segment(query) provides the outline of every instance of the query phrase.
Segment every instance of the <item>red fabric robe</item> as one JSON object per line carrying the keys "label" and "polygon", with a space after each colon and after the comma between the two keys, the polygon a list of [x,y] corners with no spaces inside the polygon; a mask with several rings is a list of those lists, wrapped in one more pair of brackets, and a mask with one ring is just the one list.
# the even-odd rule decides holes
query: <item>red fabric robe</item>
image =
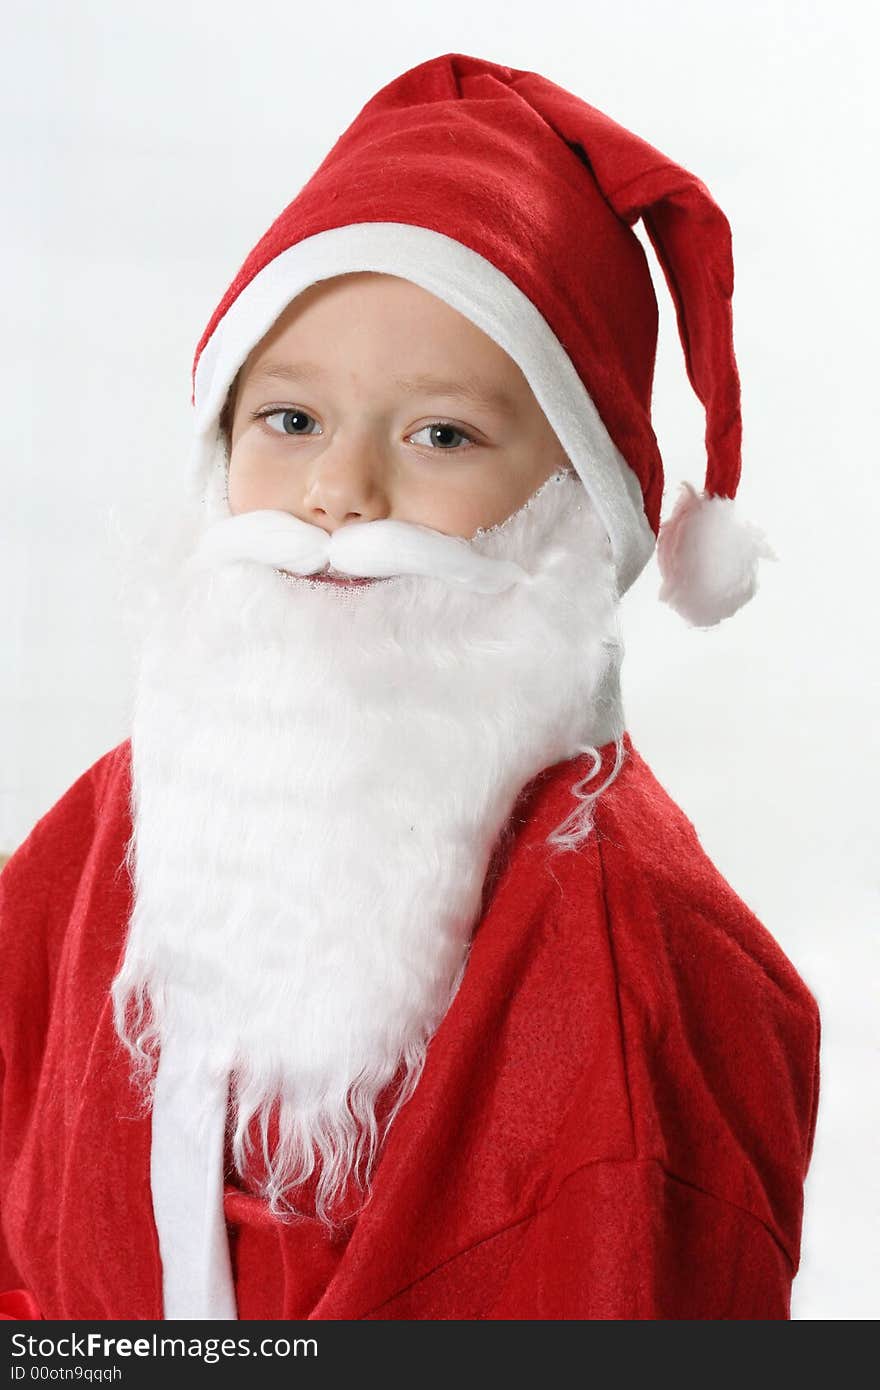
{"label": "red fabric robe", "polygon": [[[291,1225],[274,1220],[263,1201],[227,1176],[224,1205],[240,1319],[783,1319],[790,1316],[790,1290],[799,1259],[804,1179],[811,1154],[818,1096],[820,1019],[816,1001],[781,949],[708,859],[689,820],[661,787],[626,735],[625,766],[597,804],[595,832],[579,850],[552,856],[542,841],[571,808],[570,786],[590,768],[586,757],[547,768],[523,790],[492,864],[465,979],[432,1042],[417,1089],[390,1130],[375,1172],[373,1199],[335,1241],[315,1219]],[[0,875],[0,1054],[2,1058],[0,1291],[11,1290],[6,1316],[57,1319],[161,1319],[161,1265],[150,1195],[150,1120],[138,1112],[125,1054],[114,1033],[108,989],[121,957],[132,896],[123,856],[130,833],[130,745],[127,740],[98,760],[41,819]]]}

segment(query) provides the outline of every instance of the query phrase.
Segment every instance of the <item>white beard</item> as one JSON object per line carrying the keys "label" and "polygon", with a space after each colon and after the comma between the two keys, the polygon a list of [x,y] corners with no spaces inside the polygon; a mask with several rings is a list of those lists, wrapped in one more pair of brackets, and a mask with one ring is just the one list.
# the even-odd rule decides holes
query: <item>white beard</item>
{"label": "white beard", "polygon": [[[479,555],[520,564],[533,578],[491,594],[418,572],[350,590],[283,575],[275,557],[182,565],[170,581],[143,649],[132,722],[133,912],[122,966],[112,986],[116,1026],[148,1084],[157,1049],[179,1024],[197,1041],[201,1063],[232,1079],[231,1128],[235,1167],[245,1177],[255,1117],[261,1126],[264,1172],[259,1187],[276,1215],[299,1212],[290,1194],[314,1172],[319,1176],[314,1213],[332,1227],[334,1205],[352,1179],[363,1190],[380,1147],[375,1104],[401,1068],[403,1081],[384,1133],[419,1081],[428,1045],[462,981],[492,853],[521,789],[544,768],[615,739],[620,744],[618,597],[609,540],[576,474],[553,475],[512,518],[464,543]],[[268,1118],[276,1103],[277,1142],[268,1143]]]}

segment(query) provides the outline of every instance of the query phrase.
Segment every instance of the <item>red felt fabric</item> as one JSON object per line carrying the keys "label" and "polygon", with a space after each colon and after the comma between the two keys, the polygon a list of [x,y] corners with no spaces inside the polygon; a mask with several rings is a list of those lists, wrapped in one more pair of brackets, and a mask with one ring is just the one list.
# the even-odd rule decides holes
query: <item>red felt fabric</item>
{"label": "red felt fabric", "polygon": [[[818,1095],[820,1022],[816,1000],[781,949],[708,859],[689,820],[659,784],[626,735],[625,767],[598,804],[597,831],[581,849],[551,857],[543,839],[570,808],[570,785],[589,768],[586,758],[548,768],[523,791],[493,865],[465,979],[432,1043],[418,1088],[393,1125],[377,1167],[373,1199],[333,1241],[310,1219],[291,1226],[274,1220],[261,1200],[229,1176],[225,1207],[241,1319],[785,1319],[799,1256],[804,1178],[812,1149]],[[130,832],[130,744],[126,741],[99,759],[43,817],[0,875],[2,1114],[0,1118],[0,1289],[11,1290],[5,1315],[62,1319],[159,1319],[162,1315],[160,1261],[149,1187],[150,1122],[139,1112],[113,1027],[108,988],[120,958],[132,897],[123,855]]]}
{"label": "red felt fabric", "polygon": [[13,1320],[40,1319],[41,1315],[35,1299],[27,1290],[15,1289],[0,1293],[0,1320]]}

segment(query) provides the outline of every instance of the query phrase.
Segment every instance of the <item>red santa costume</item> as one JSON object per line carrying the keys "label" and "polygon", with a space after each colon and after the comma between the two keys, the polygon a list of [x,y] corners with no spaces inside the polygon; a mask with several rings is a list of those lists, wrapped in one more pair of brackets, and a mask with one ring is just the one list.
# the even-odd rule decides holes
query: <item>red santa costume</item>
{"label": "red santa costume", "polygon": [[[718,623],[752,597],[765,538],[734,514],[741,430],[731,322],[732,266],[728,223],[700,181],[594,109],[539,75],[452,53],[419,65],[377,92],[243,264],[198,344],[194,366],[195,445],[190,480],[199,515],[183,561],[165,581],[143,649],[130,739],[97,760],[36,826],[0,876],[0,940],[3,950],[0,1288],[8,1288],[6,1316],[75,1319],[611,1319],[788,1317],[818,1098],[819,1013],[813,996],[772,937],[709,861],[692,826],[636,752],[620,709],[618,603],[658,545],[664,598],[695,625]],[[387,519],[324,531],[284,512],[229,513],[221,413],[239,368],[291,300],[317,281],[363,271],[406,278],[448,303],[496,341],[519,366],[569,458],[508,521],[466,539]],[[662,468],[649,414],[658,315],[645,257],[631,225],[642,216],[674,296],[690,380],[707,410],[705,492],[688,487],[661,529]],[[326,568],[373,583],[328,585]]]}

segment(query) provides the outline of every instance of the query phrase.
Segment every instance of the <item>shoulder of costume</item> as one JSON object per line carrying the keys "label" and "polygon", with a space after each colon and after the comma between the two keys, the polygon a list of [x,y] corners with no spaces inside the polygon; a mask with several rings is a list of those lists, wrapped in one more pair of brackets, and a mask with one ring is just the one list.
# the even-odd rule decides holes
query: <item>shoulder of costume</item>
{"label": "shoulder of costume", "polygon": [[78,898],[89,901],[95,881],[111,879],[122,901],[128,888],[123,871],[126,844],[130,835],[130,740],[126,739],[102,755],[68,787],[47,812],[39,819],[0,872],[0,956],[4,961],[2,997],[3,1011],[14,1023],[17,1010],[5,1006],[16,999],[36,1018],[50,996]]}
{"label": "shoulder of costume", "polygon": [[[796,1254],[798,1184],[810,1161],[816,1125],[821,1024],[817,999],[773,934],[724,877],[701,845],[696,829],[627,738],[627,756],[621,772],[596,802],[594,831],[581,852],[557,858],[555,872],[574,911],[584,902],[584,931],[597,934],[588,873],[600,888],[603,913],[602,931],[617,992],[632,1111],[642,1153],[652,1152],[653,1116],[665,1113],[665,1089],[656,1087],[654,1074],[676,1077],[675,1096],[685,1091],[694,1100],[695,1134],[702,1114],[725,1113],[732,1133],[752,1134],[747,1152],[769,1190],[794,1203],[783,1224],[787,1247]],[[733,1158],[728,1179],[711,1189],[724,1195],[738,1192]],[[712,1188],[711,1164],[708,1157],[703,1169],[696,1162],[691,1172]],[[572,861],[568,879],[562,866],[567,857]]]}
{"label": "shoulder of costume", "polygon": [[786,998],[787,1004],[813,1014],[817,1011],[816,1000],[769,929],[724,876],[703,847],[694,824],[661,783],[627,736],[627,758],[621,773],[597,801],[595,831],[607,904],[619,930],[624,930],[635,912],[643,924],[652,920],[657,926],[656,948],[674,952],[687,923],[691,949],[704,953],[704,960],[737,960],[737,974],[746,989],[750,979],[755,987],[774,989]]}
{"label": "shoulder of costume", "polygon": [[575,805],[572,787],[579,784],[585,792],[601,786],[614,762],[614,744],[604,746],[601,772],[584,783],[594,763],[587,754],[549,768],[530,788],[528,809],[533,817],[530,838],[558,889],[559,900],[593,913],[597,891],[601,896],[610,946],[621,985],[630,971],[636,980],[642,972],[659,979],[652,963],[663,962],[673,1004],[674,982],[692,976],[695,988],[713,971],[740,997],[744,1020],[757,999],[769,1028],[778,1012],[796,1013],[808,1028],[818,1027],[818,1006],[812,993],[772,933],[719,870],[702,845],[696,827],[651,770],[627,733],[624,737],[624,757],[616,776],[601,792],[594,807],[594,825],[588,838],[575,849],[554,853],[544,839]]}
{"label": "shoulder of costume", "polygon": [[[653,1050],[657,1036],[690,1035],[687,1047],[699,1048],[702,1069],[722,1088],[726,1077],[732,1095],[739,1086],[757,1096],[774,1095],[779,1108],[777,1150],[791,1144],[793,1172],[806,1173],[815,1139],[822,1021],[816,997],[772,932],[728,882],[701,845],[696,828],[632,747],[629,777],[621,777],[600,800],[596,817],[596,848],[599,856],[609,945],[632,1046]],[[769,1117],[753,1115],[755,1133],[773,1128]]]}
{"label": "shoulder of costume", "polygon": [[121,796],[127,801],[130,782],[131,744],[128,738],[103,754],[80,775],[36,822],[27,836],[12,854],[3,869],[0,881],[7,896],[13,889],[20,890],[37,869],[41,876],[47,867],[54,866],[57,872],[69,867],[79,849],[88,845],[98,817],[109,808],[115,808]]}

